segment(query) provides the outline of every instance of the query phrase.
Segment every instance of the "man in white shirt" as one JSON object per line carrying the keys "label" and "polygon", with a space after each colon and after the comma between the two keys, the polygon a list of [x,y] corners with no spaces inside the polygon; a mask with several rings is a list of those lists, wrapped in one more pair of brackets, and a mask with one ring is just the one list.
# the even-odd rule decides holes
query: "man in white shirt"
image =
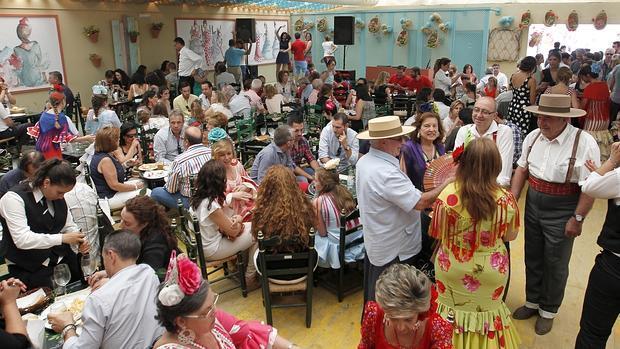
{"label": "man in white shirt", "polygon": [[106,236],[102,252],[103,262],[108,279],[104,284],[95,275],[89,281],[94,290],[86,299],[81,318],[83,323],[81,335],[77,336],[75,323],[72,313],[68,311],[57,314],[49,314],[48,319],[54,331],[61,334],[64,340],[63,349],[84,348],[117,349],[122,348],[149,348],[162,333],[163,329],[155,318],[157,313],[155,301],[159,282],[154,270],[147,264],[135,265],[141,250],[141,244],[138,236],[126,230],[121,230]]}
{"label": "man in white shirt", "polygon": [[202,92],[198,98],[200,99],[203,110],[205,110],[206,111],[209,107],[211,103],[210,102],[213,90],[213,86],[211,82],[210,81],[206,81],[201,84],[201,90]]}
{"label": "man in white shirt", "polygon": [[153,147],[155,159],[156,162],[162,162],[165,164],[171,164],[179,154],[183,152],[185,148],[184,143],[184,135],[186,127],[184,120],[184,117],[181,111],[174,109],[169,117],[169,126],[160,129],[155,135],[153,143]]}
{"label": "man in white shirt", "polygon": [[497,80],[498,82],[498,88],[503,91],[507,89],[508,87],[509,82],[507,77],[506,74],[505,74],[500,71],[500,65],[496,63],[492,65],[492,69],[493,75]]}
{"label": "man in white shirt", "polygon": [[366,256],[364,268],[364,301],[375,300],[375,283],[381,272],[394,263],[414,264],[422,247],[421,236],[420,211],[430,207],[437,197],[449,182],[442,185],[426,193],[422,193],[414,187],[408,176],[400,169],[398,158],[404,135],[411,134],[413,127],[401,126],[398,116],[386,116],[372,119],[368,121],[368,131],[360,132],[358,139],[370,140],[371,147],[368,153],[359,160],[356,167],[356,189],[361,220],[364,226],[364,243],[366,250]]}
{"label": "man in white shirt", "polygon": [[581,191],[580,187],[590,172],[585,163],[592,161],[597,167],[600,163],[600,151],[595,140],[591,135],[572,126],[569,118],[582,116],[586,114],[583,110],[571,108],[571,99],[569,95],[542,94],[538,106],[530,106],[524,108],[536,115],[539,128],[529,133],[523,143],[523,150],[512,183],[511,190],[517,201],[527,178],[529,185],[525,205],[525,255],[526,277],[526,304],[513,312],[513,319],[522,320],[538,315],[534,331],[539,335],[544,335],[552,329],[553,321],[562,302],[568,277],[570,259],[575,238],[581,234],[583,222],[593,204],[593,199]]}
{"label": "man in white shirt", "polygon": [[469,140],[480,137],[484,137],[492,139],[496,143],[502,159],[502,170],[498,176],[497,181],[499,185],[506,187],[510,186],[510,181],[512,173],[512,169],[514,150],[514,142],[512,130],[509,126],[497,123],[494,119],[496,115],[496,104],[494,99],[490,97],[480,97],[475,104],[472,113],[472,118],[475,124],[466,125],[460,128],[455,139],[455,149]]}
{"label": "man in white shirt", "polygon": [[174,98],[173,103],[173,109],[181,111],[185,117],[191,117],[191,104],[199,98],[191,93],[191,85],[186,81],[182,81],[178,83],[181,94]]}
{"label": "man in white shirt", "polygon": [[439,89],[435,89],[433,92],[433,97],[434,103],[437,107],[438,111],[438,115],[439,115],[441,120],[445,120],[448,116],[450,111],[450,107],[445,104],[444,102],[446,98],[445,92],[443,90]]}
{"label": "man in white shirt", "polygon": [[13,120],[10,116],[9,110],[5,108],[3,104],[0,101],[0,140],[12,137],[16,138],[18,145],[18,151],[21,152],[21,146],[28,143],[30,137],[27,133],[27,127],[32,126],[29,123],[15,124]]}
{"label": "man in white shirt", "polygon": [[339,171],[345,169],[349,166],[355,165],[359,156],[359,143],[357,139],[357,133],[348,127],[349,122],[345,113],[336,113],[333,117],[332,121],[322,129],[320,136],[318,155],[320,164],[323,164],[334,158],[339,158],[340,162],[338,167]]}
{"label": "man in white shirt", "polygon": [[185,41],[180,37],[174,38],[174,45],[179,57],[178,74],[179,91],[180,93],[181,83],[186,81],[189,85],[193,88],[194,80],[193,76],[196,71],[204,65],[204,58],[200,55],[185,47]]}

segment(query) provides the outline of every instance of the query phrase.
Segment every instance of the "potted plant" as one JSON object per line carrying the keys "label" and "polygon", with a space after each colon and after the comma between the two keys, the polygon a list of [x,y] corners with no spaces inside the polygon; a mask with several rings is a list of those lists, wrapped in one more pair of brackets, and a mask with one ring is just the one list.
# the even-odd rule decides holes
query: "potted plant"
{"label": "potted plant", "polygon": [[152,23],[150,29],[151,36],[154,38],[158,38],[164,24],[161,22],[157,23]]}
{"label": "potted plant", "polygon": [[91,53],[93,54],[90,54],[89,58],[92,64],[97,68],[98,68],[101,66],[102,62],[102,57],[95,53]]}
{"label": "potted plant", "polygon": [[94,26],[95,25],[91,25],[83,28],[83,33],[91,42],[96,43],[98,40],[100,29]]}
{"label": "potted plant", "polygon": [[133,31],[129,31],[128,33],[130,40],[132,43],[136,43],[137,41],[137,39],[140,34],[138,31],[132,30]]}

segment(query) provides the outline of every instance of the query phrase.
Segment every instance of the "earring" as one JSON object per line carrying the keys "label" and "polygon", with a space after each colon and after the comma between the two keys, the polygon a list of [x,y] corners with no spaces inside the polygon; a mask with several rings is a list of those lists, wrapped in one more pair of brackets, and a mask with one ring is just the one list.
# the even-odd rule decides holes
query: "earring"
{"label": "earring", "polygon": [[181,343],[185,345],[193,343],[195,338],[195,334],[194,331],[188,328],[185,327],[181,329],[181,330],[178,334],[178,338]]}

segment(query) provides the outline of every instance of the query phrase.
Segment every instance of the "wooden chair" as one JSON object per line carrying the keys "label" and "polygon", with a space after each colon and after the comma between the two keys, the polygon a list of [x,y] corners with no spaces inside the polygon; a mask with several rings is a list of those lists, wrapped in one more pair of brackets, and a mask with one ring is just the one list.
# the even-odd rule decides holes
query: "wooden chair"
{"label": "wooden chair", "polygon": [[254,119],[236,119],[235,122],[237,142],[240,144],[243,142],[253,139],[256,134],[256,127]]}
{"label": "wooden chair", "polygon": [[[259,248],[257,269],[261,274],[261,283],[263,295],[263,302],[266,313],[266,320],[268,324],[272,325],[272,308],[291,307],[306,307],[306,327],[311,328],[312,312],[312,299],[313,277],[314,268],[316,264],[317,256],[314,246],[314,241],[315,235],[313,227],[310,232],[308,251],[295,253],[271,253],[270,251],[283,243],[280,237],[276,236],[269,238],[265,238],[262,232],[258,232],[258,240]],[[272,294],[282,294],[284,293],[300,293],[304,295],[305,302],[299,303],[291,303],[273,304]],[[286,276],[297,276],[299,275],[305,275],[305,277],[299,278],[297,283],[293,283],[281,284],[273,281],[271,278],[277,279]],[[284,264],[288,264],[288,266],[281,266]]]}
{"label": "wooden chair", "polygon": [[391,105],[387,104],[383,104],[385,105],[376,105],[375,108],[376,116],[378,117],[383,116],[390,115],[391,107]]}
{"label": "wooden chair", "polygon": [[[180,224],[176,229],[177,238],[181,240],[185,245],[187,249],[188,257],[199,265],[203,278],[207,280],[213,285],[221,281],[228,279],[235,281],[238,277],[239,282],[238,284],[217,292],[221,294],[240,288],[244,298],[247,297],[247,287],[244,273],[246,266],[243,255],[243,251],[231,256],[222,259],[207,261],[204,252],[200,230],[200,226],[197,217],[184,208],[179,198],[178,205]],[[209,280],[209,276],[221,270],[223,271],[224,275],[214,279]],[[230,271],[227,263],[236,263],[237,270],[233,272]]]}

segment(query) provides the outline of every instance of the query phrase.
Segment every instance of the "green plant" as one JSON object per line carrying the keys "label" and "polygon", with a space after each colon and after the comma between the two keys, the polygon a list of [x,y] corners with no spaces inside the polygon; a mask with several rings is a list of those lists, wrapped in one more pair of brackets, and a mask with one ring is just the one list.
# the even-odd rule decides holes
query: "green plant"
{"label": "green plant", "polygon": [[101,57],[99,55],[95,53],[91,53],[89,56],[90,59],[92,60],[101,59]]}
{"label": "green plant", "polygon": [[140,32],[133,30],[128,32],[129,36],[131,36],[136,37],[140,35]]}
{"label": "green plant", "polygon": [[94,26],[95,25],[91,25],[83,28],[83,33],[86,37],[90,37],[91,35],[96,34],[100,32],[100,29]]}
{"label": "green plant", "polygon": [[154,30],[160,30],[162,29],[164,24],[161,22],[157,22],[159,23],[152,23],[151,25],[151,29]]}

